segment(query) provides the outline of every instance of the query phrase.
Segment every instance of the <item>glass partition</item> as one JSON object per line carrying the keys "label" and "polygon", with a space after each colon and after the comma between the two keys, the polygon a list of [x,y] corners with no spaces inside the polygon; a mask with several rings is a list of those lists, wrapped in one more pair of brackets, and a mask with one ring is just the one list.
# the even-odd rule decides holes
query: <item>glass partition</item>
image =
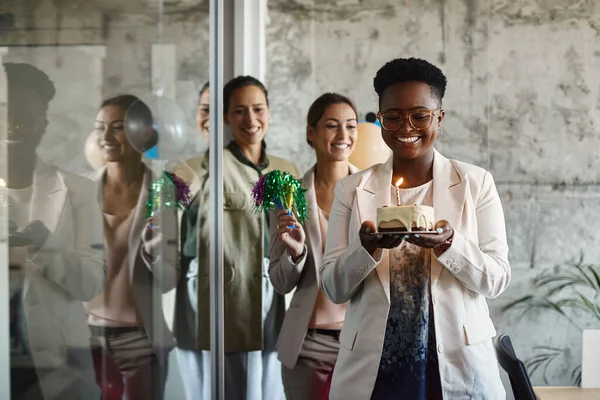
{"label": "glass partition", "polygon": [[131,2],[65,2],[49,0],[33,2],[10,1],[0,4],[0,55],[3,64],[0,89],[1,140],[0,205],[2,209],[2,283],[2,326],[8,326],[2,334],[2,398],[118,399],[181,399],[196,396],[202,386],[210,388],[210,364],[199,357],[197,315],[199,301],[197,289],[209,281],[198,273],[196,232],[198,192],[206,180],[209,128],[209,6],[207,1],[138,0]]}

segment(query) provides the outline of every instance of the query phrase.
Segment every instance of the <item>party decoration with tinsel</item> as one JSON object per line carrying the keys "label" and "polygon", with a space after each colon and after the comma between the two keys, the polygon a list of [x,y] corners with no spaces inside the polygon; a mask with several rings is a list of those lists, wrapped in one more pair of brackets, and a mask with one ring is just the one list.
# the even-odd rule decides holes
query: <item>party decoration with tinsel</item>
{"label": "party decoration with tinsel", "polygon": [[306,190],[302,187],[301,182],[293,177],[290,173],[278,170],[273,170],[260,178],[254,185],[252,192],[252,198],[254,203],[254,207],[257,212],[267,212],[276,208],[283,209],[285,208],[291,211],[295,208],[298,219],[302,224],[307,217],[306,200],[304,194]]}
{"label": "party decoration with tinsel", "polygon": [[148,210],[148,217],[154,216],[157,211],[163,206],[171,208],[178,208],[185,211],[191,200],[191,195],[188,184],[176,175],[170,172],[163,171],[159,179],[152,183],[149,193],[147,206]]}

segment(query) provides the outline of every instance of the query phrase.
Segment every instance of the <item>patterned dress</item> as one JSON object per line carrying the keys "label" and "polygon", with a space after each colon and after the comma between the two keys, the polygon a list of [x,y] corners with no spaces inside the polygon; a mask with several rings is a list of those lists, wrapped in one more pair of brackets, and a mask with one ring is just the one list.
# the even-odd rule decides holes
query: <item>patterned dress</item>
{"label": "patterned dress", "polygon": [[[389,251],[390,295],[390,306],[379,370],[371,399],[380,400],[404,399],[409,400],[425,400],[442,399],[437,355],[430,281],[431,251],[403,241],[400,246]],[[415,204],[432,205],[432,188],[430,183],[414,188],[401,190],[401,204]],[[392,199],[395,204],[396,196],[394,187]]]}

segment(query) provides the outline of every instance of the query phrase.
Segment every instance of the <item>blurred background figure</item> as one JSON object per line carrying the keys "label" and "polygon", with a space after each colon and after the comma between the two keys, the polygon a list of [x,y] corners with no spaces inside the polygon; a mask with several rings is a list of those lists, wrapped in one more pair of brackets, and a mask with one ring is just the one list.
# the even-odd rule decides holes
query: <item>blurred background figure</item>
{"label": "blurred background figure", "polygon": [[[210,367],[209,358],[203,358],[196,345],[197,293],[197,260],[191,263],[197,253],[197,224],[200,190],[207,178],[208,166],[208,149],[204,154],[198,155],[180,163],[174,168],[173,172],[189,184],[192,197],[192,205],[188,213],[179,212],[180,230],[180,278],[177,286],[173,328],[173,332],[177,345],[177,356],[180,373],[187,399],[204,398],[210,385]],[[208,145],[210,135],[209,120],[210,115],[209,104],[209,84],[207,81],[199,91],[196,118],[197,128]]]}
{"label": "blurred background figure", "polygon": [[101,150],[98,143],[97,136],[96,132],[91,132],[87,138],[84,147],[84,152],[86,160],[93,171],[96,171],[105,165],[107,161],[104,158]]}
{"label": "blurred background figure", "polygon": [[366,169],[376,164],[385,162],[391,156],[391,151],[386,145],[382,138],[381,127],[378,121],[375,113],[370,112],[365,115],[365,121],[359,122],[357,126],[358,136],[356,146],[349,159],[351,163],[361,170]]}
{"label": "blurred background figure", "polygon": [[[202,179],[208,169],[208,149],[204,154],[196,156],[181,162],[173,168],[173,172],[189,184],[192,197],[196,195],[201,186]],[[209,119],[210,115],[209,110],[209,85],[207,81],[203,86],[199,92],[198,105],[196,115],[196,121],[198,129],[208,145],[209,141]]]}
{"label": "blurred background figure", "polygon": [[48,124],[47,113],[49,104],[56,92],[54,84],[44,72],[29,64],[4,63],[8,86],[8,129],[0,144],[1,155],[8,158],[8,173],[1,178],[6,187],[1,206],[8,206],[9,224],[10,267],[11,395],[11,399],[98,399],[101,393],[95,381],[90,345],[90,333],[86,323],[83,302],[91,299],[102,290],[106,275],[101,252],[102,246],[101,222],[96,203],[95,187],[91,181],[49,165],[38,158],[36,152]]}

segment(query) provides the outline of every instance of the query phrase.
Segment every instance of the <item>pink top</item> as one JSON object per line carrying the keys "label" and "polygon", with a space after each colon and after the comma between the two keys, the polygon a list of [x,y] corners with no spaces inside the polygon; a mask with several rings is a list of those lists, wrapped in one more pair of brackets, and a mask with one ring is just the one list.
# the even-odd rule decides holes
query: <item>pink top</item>
{"label": "pink top", "polygon": [[[317,298],[309,326],[311,328],[338,330],[341,329],[345,318],[346,304],[335,304],[328,299],[321,290],[319,284],[319,288]],[[328,228],[329,214],[317,207],[322,240],[322,253],[324,253]]]}
{"label": "pink top", "polygon": [[85,304],[88,315],[88,324],[98,326],[116,327],[131,326],[142,326],[142,321],[132,294],[129,270],[128,256],[129,252],[129,237],[135,208],[126,213],[115,215],[104,213],[105,251],[105,258],[108,269],[106,280],[103,290],[98,296]]}

